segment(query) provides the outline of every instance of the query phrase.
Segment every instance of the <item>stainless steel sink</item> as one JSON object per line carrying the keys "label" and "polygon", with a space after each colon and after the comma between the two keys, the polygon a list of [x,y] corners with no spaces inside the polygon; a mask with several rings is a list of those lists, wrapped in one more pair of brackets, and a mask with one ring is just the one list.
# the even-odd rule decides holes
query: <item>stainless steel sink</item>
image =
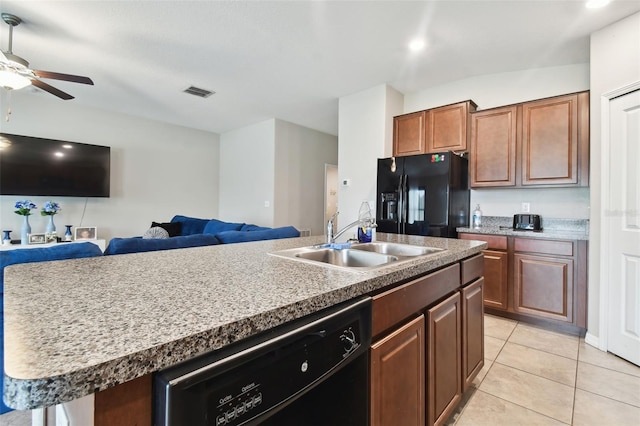
{"label": "stainless steel sink", "polygon": [[322,246],[313,246],[290,249],[269,253],[271,255],[307,263],[322,265],[357,271],[363,271],[380,268],[387,265],[396,264],[445,251],[443,249],[396,243],[380,242],[354,244],[349,248],[340,249]]}
{"label": "stainless steel sink", "polygon": [[445,250],[438,248],[428,247],[397,243],[385,242],[372,242],[368,243],[353,244],[350,249],[359,250],[370,252],[374,252],[393,256],[404,257],[413,257],[436,253]]}
{"label": "stainless steel sink", "polygon": [[320,249],[315,249],[294,254],[295,257],[329,264],[337,266],[348,267],[369,267],[387,264],[398,260],[397,257],[368,251],[345,249],[322,248]]}

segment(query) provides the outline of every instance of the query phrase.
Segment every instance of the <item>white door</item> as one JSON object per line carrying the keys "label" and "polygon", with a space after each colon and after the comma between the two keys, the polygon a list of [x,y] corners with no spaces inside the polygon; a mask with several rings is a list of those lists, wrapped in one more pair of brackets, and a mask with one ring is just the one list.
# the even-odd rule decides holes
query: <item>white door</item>
{"label": "white door", "polygon": [[609,136],[610,146],[609,169],[609,188],[603,188],[603,196],[608,198],[607,208],[602,216],[608,248],[608,276],[609,293],[608,350],[640,366],[640,89],[610,100],[610,117]]}

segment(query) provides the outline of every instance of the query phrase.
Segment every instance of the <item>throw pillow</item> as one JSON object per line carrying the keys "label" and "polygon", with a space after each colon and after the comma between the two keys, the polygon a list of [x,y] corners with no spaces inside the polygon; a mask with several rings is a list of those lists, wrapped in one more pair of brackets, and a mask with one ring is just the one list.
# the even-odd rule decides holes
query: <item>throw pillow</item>
{"label": "throw pillow", "polygon": [[228,231],[236,231],[240,230],[244,223],[234,223],[226,222],[215,219],[210,219],[203,231],[203,234],[217,234],[221,232]]}
{"label": "throw pillow", "polygon": [[163,223],[152,222],[151,227],[160,227],[167,231],[170,238],[171,237],[177,236],[181,235],[182,229],[182,224],[181,222],[177,222]]}
{"label": "throw pillow", "polygon": [[169,238],[169,234],[166,230],[161,227],[157,226],[154,226],[149,229],[143,234],[142,238],[145,239],[159,239],[157,238],[164,239]]}

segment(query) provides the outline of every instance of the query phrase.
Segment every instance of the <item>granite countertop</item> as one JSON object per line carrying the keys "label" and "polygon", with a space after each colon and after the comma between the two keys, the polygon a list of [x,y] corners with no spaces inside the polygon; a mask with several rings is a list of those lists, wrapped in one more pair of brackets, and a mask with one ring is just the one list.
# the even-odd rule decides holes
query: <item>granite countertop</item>
{"label": "granite countertop", "polygon": [[542,218],[542,226],[543,230],[539,232],[533,231],[513,230],[513,217],[501,217],[489,216],[483,218],[483,226],[479,228],[460,227],[456,228],[458,233],[469,233],[491,235],[498,235],[531,238],[577,240],[589,240],[589,236],[588,231],[589,227],[588,220],[584,219],[564,219]]}
{"label": "granite countertop", "polygon": [[18,409],[33,409],[65,402],[114,386],[226,345],[322,309],[430,271],[478,253],[487,246],[485,242],[377,233],[377,240],[429,246],[448,249],[425,258],[364,272],[317,266],[269,255],[274,251],[323,243],[321,236],[233,244],[10,266],[5,269],[4,305],[5,369],[4,401]]}

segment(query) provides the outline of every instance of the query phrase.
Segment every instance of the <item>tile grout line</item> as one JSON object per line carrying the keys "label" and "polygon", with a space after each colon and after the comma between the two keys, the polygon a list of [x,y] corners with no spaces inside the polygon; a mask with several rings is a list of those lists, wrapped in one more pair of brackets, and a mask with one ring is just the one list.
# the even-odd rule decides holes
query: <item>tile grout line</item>
{"label": "tile grout line", "polygon": [[578,375],[580,359],[580,339],[578,339],[578,347],[576,363],[575,378],[574,382],[573,399],[571,414],[571,425],[573,425],[574,421],[576,405],[576,396],[578,387]]}

